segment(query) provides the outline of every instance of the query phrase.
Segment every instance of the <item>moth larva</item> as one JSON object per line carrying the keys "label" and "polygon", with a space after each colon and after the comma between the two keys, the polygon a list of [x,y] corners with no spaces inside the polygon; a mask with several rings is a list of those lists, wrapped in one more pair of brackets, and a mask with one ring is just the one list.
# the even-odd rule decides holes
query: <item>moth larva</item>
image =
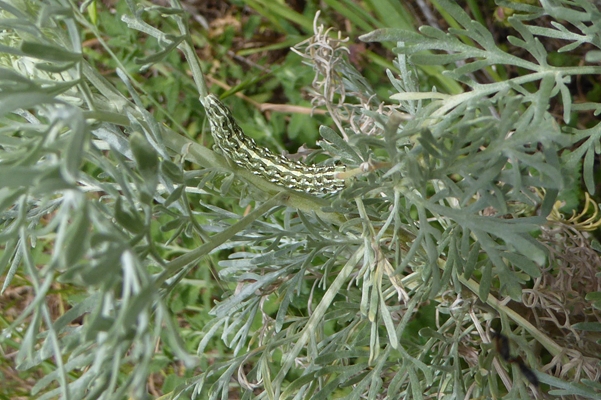
{"label": "moth larva", "polygon": [[314,194],[332,194],[340,191],[345,187],[344,180],[337,177],[338,172],[335,167],[307,165],[273,153],[269,149],[258,146],[253,139],[245,135],[234,119],[230,111],[216,96],[209,94],[204,100],[204,104],[214,140],[224,155],[235,164],[250,171],[254,174],[260,176],[273,183],[294,190]]}

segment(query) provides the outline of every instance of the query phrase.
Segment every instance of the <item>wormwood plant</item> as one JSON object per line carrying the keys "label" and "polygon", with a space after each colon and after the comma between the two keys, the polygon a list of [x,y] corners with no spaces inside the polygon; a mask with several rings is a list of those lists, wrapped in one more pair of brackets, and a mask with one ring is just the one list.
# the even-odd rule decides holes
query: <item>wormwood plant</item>
{"label": "wormwood plant", "polygon": [[[508,20],[513,32],[508,41],[528,57],[516,57],[497,45],[489,31],[452,2],[438,0],[456,24],[447,32],[423,26],[419,33],[392,29],[373,31],[361,40],[396,42],[398,73],[389,72],[393,102],[380,98],[345,58],[345,43],[315,25],[315,36],[295,49],[316,72],[314,101],[329,108],[339,132],[323,126],[321,147],[339,163],[366,171],[336,197],[318,198],[283,189],[233,166],[217,154],[157,120],[143,106],[144,89],[114,55],[118,80],[110,82],[83,55],[80,31],[85,28],[111,54],[89,10],[64,0],[2,3],[0,55],[0,197],[3,292],[16,285],[31,287],[31,302],[20,315],[3,319],[2,347],[19,345],[13,362],[20,370],[41,368],[44,372],[31,391],[36,398],[145,398],[149,373],[179,361],[187,379],[165,394],[172,398],[368,399],[429,398],[530,398],[546,393],[563,398],[598,398],[601,393],[598,334],[601,329],[598,244],[585,231],[598,227],[597,205],[589,202],[570,219],[558,213],[558,195],[577,186],[580,171],[588,193],[595,193],[594,160],[599,151],[600,124],[570,124],[576,116],[601,111],[600,103],[572,103],[571,81],[600,74],[601,12],[590,2],[582,0],[543,2],[538,6],[498,1],[518,12]],[[171,8],[129,6],[130,13],[121,17],[130,32],[156,39],[155,52],[137,61],[145,70],[182,51],[198,88],[203,79],[184,13],[176,1]],[[171,308],[175,295],[221,254],[217,275],[226,291],[212,305],[208,322],[200,324]],[[420,67],[424,65],[444,65],[446,76],[464,85],[465,93],[449,95],[426,86]],[[564,67],[549,65],[545,40],[564,40],[563,52],[590,47],[582,66]],[[69,287],[68,305],[58,313],[51,301],[54,291]],[[506,65],[519,67],[520,76],[503,78],[494,72]],[[552,116],[547,109],[560,97],[564,115]],[[159,13],[165,26],[153,27],[145,19]],[[493,347],[493,330],[508,339]]]}

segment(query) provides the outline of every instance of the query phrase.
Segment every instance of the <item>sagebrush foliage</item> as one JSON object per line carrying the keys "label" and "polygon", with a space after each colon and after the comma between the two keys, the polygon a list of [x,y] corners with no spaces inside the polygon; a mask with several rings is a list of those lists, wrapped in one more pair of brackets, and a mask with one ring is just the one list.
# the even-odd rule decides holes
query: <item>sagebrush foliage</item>
{"label": "sagebrush foliage", "polygon": [[[349,168],[363,170],[339,196],[322,199],[282,189],[228,163],[222,156],[186,137],[185,129],[163,125],[145,108],[146,92],[132,65],[113,54],[94,22],[94,13],[68,1],[1,3],[0,70],[0,197],[3,291],[16,283],[32,286],[32,303],[4,329],[1,343],[20,341],[15,363],[20,370],[43,365],[51,370],[32,387],[36,398],[145,398],[148,375],[179,359],[189,376],[169,393],[174,398],[229,398],[234,380],[242,398],[299,399],[358,398],[526,398],[541,390],[568,398],[597,398],[601,393],[598,343],[593,332],[601,330],[598,247],[575,221],[558,217],[558,195],[576,188],[581,173],[587,192],[595,193],[594,159],[599,152],[600,124],[585,127],[567,124],[580,112],[601,112],[600,103],[573,104],[570,84],[575,77],[600,74],[601,11],[588,0],[543,2],[542,6],[498,1],[518,11],[508,21],[515,34],[507,40],[528,55],[517,58],[497,44],[490,32],[453,2],[439,0],[457,27],[445,31],[423,26],[419,33],[387,28],[362,36],[362,41],[394,41],[398,73],[388,71],[392,101],[381,99],[346,59],[343,39],[333,39],[315,22],[315,36],[296,49],[315,71],[315,104],[327,106],[339,131],[321,127],[323,151]],[[170,8],[129,5],[122,29],[149,38],[137,63],[146,72],[182,51],[200,95],[208,93],[184,13],[175,0]],[[183,318],[196,296],[187,294],[186,278],[209,270],[223,254],[216,273],[224,288],[204,320]],[[518,364],[506,365],[492,346],[492,329],[502,332],[542,385],[537,389],[524,379]],[[110,81],[86,58],[80,31],[91,33],[115,63],[117,79]],[[591,47],[583,66],[550,66],[545,39],[565,41],[562,51]],[[434,65],[467,90],[450,95],[426,86],[423,67]],[[70,307],[57,318],[49,298],[57,284],[71,288]],[[505,64],[520,68],[523,74],[505,79],[494,73]],[[547,111],[559,96],[564,112],[558,118]],[[575,247],[586,268],[578,268],[569,254]],[[154,27],[145,19],[159,15],[164,24]],[[552,22],[543,27],[537,25],[543,16]],[[169,114],[154,101],[154,111]],[[218,359],[211,354],[226,346]]]}

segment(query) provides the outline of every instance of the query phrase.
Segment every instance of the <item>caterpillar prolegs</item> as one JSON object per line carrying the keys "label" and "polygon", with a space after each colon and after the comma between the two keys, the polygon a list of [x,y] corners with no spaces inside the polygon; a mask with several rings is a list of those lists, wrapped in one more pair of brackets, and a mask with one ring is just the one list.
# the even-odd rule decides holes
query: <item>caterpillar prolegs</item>
{"label": "caterpillar prolegs", "polygon": [[345,187],[344,180],[338,177],[339,171],[333,166],[313,166],[289,159],[281,155],[276,155],[268,149],[258,146],[253,139],[245,135],[234,119],[230,111],[216,96],[209,94],[204,99],[204,104],[214,140],[224,156],[240,167],[249,170],[254,174],[260,176],[273,183],[294,190],[314,194],[332,194],[340,191]]}

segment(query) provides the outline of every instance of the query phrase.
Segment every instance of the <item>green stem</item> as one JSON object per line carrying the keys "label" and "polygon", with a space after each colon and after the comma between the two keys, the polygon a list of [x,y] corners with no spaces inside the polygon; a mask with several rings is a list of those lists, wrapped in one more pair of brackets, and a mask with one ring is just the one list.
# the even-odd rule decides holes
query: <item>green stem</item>
{"label": "green stem", "polygon": [[[200,61],[193,47],[191,38],[185,22],[181,17],[177,17],[176,20],[181,34],[185,36],[186,38],[178,47],[185,55],[189,65],[200,96],[199,98],[201,102],[208,96],[208,90],[204,76],[200,65]],[[177,0],[172,0],[171,3],[174,7],[183,10],[179,1]]]}
{"label": "green stem", "polygon": [[156,289],[159,289],[164,282],[176,272],[192,263],[197,262],[203,257],[207,255],[218,246],[229,240],[236,234],[247,227],[261,216],[274,207],[278,205],[281,199],[284,195],[284,192],[279,192],[233,225],[221,232],[211,237],[210,241],[195,249],[173,260],[166,265],[165,269],[155,281],[154,284]]}
{"label": "green stem", "polygon": [[[485,303],[492,307],[500,313],[507,315],[510,318],[517,324],[525,329],[555,357],[563,351],[563,347],[558,344],[549,337],[543,333],[527,320],[518,313],[500,302],[500,301],[491,294],[489,294]],[[471,279],[468,280],[459,275],[458,277],[461,283],[470,290],[477,295],[479,294],[479,284]]]}

